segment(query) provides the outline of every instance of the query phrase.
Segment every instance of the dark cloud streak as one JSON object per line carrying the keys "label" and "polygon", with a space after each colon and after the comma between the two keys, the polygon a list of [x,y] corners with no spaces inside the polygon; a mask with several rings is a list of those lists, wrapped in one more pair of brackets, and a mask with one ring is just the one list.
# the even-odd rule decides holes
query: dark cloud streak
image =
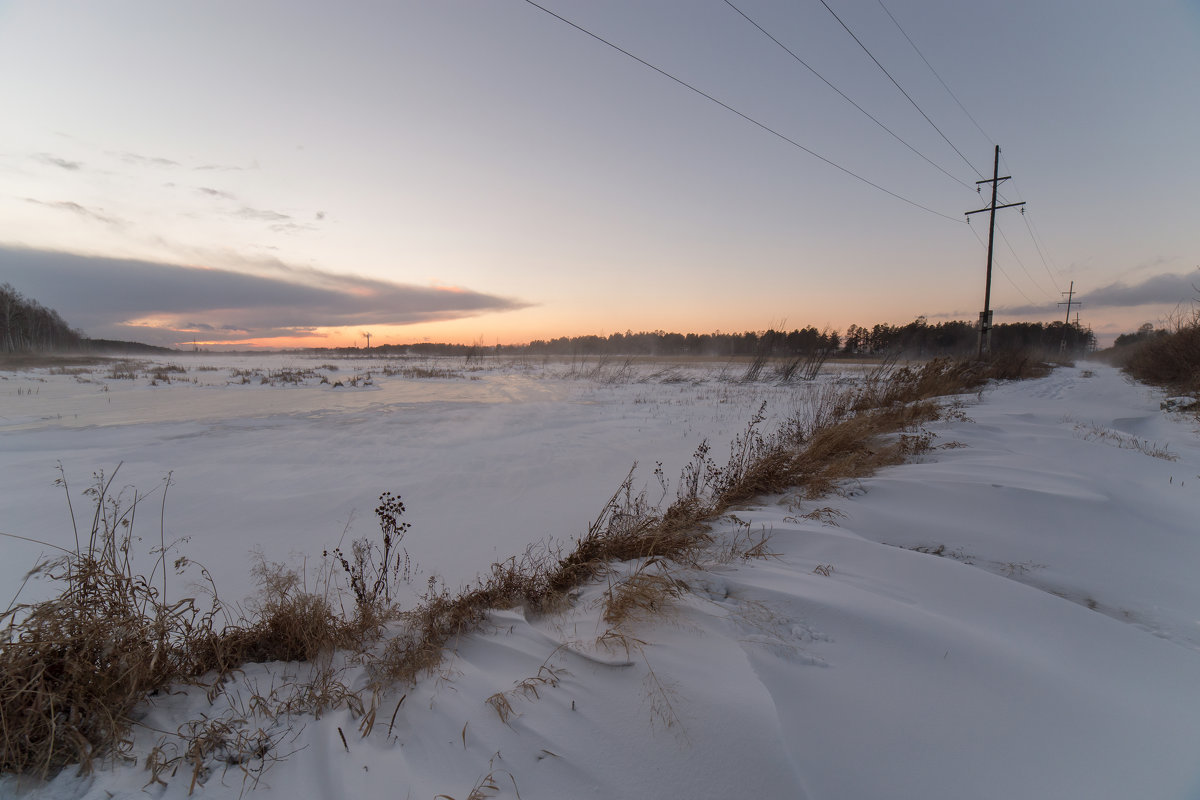
{"label": "dark cloud streak", "polygon": [[70,171],[79,171],[82,167],[81,162],[72,161],[49,154],[45,153],[35,153],[32,158],[43,163],[61,168]]}
{"label": "dark cloud streak", "polygon": [[[1200,294],[1200,273],[1193,272],[1188,274],[1166,273],[1152,276],[1132,285],[1119,281],[1091,290],[1077,291],[1078,299],[1086,309],[1093,310],[1105,308],[1129,308],[1147,305],[1177,305],[1195,298]],[[1001,308],[1005,314],[1023,314],[1044,313],[1051,307],[1043,304]]]}
{"label": "dark cloud streak", "polygon": [[310,335],[315,328],[407,324],[447,320],[527,307],[528,303],[475,291],[414,286],[370,278],[340,275],[276,262],[267,266],[272,275],[254,275],[227,270],[78,255],[0,246],[0,276],[23,294],[57,310],[70,323],[96,338],[128,338],[168,345],[192,340],[194,332],[204,331],[207,341]]}
{"label": "dark cloud streak", "polygon": [[24,198],[25,202],[45,207],[68,212],[98,221],[102,223],[119,227],[124,225],[123,221],[72,201],[62,201],[48,202],[30,198]]}
{"label": "dark cloud streak", "polygon": [[180,163],[170,159],[159,157],[145,156],[129,152],[110,152],[109,154],[119,159],[128,164],[139,166],[148,166],[162,168],[171,168],[183,166]]}
{"label": "dark cloud streak", "polygon": [[227,192],[209,187],[198,187],[197,191],[208,196],[216,197],[229,200],[236,200],[235,196]]}

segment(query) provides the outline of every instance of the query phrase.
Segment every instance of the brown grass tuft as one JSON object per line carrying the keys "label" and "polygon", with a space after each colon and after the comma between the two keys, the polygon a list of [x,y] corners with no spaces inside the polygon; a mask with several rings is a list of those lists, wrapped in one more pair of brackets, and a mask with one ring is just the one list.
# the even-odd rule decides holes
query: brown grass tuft
{"label": "brown grass tuft", "polygon": [[165,548],[157,566],[163,569],[162,590],[149,578],[136,574],[131,564],[132,525],[141,495],[126,504],[122,495],[110,495],[112,478],[99,473],[91,490],[96,507],[87,542],[38,568],[63,588],[54,600],[11,607],[5,614],[9,630],[0,648],[0,771],[48,775],[71,762],[87,771],[92,757],[124,746],[130,711],[150,692],[193,673],[196,645],[211,634],[213,610],[202,611],[191,598],[167,602]]}
{"label": "brown grass tuft", "polygon": [[[214,590],[206,608],[192,598],[167,600],[167,544],[161,535],[157,561],[149,577],[137,573],[133,565],[134,518],[146,496],[136,494],[127,503],[123,492],[112,493],[112,476],[97,475],[89,492],[95,505],[90,533],[77,547],[38,568],[62,587],[59,596],[49,601],[12,607],[2,616],[8,627],[0,648],[0,771],[48,776],[70,763],[87,773],[94,758],[127,749],[131,711],[150,694],[213,671],[217,686],[232,670],[249,661],[308,660],[351,641],[354,628],[337,617],[325,597],[304,592],[297,574],[260,559],[255,570],[262,592],[249,620],[219,628],[214,624],[221,607]],[[305,687],[310,699],[298,701],[307,708],[349,700],[323,691],[319,680]],[[178,570],[188,565],[182,557],[174,563]]]}
{"label": "brown grass tuft", "polygon": [[652,557],[643,562],[629,575],[610,584],[603,596],[603,606],[602,619],[613,628],[618,628],[632,619],[644,615],[661,613],[671,602],[686,592],[686,585],[672,575],[669,567],[659,557]]}

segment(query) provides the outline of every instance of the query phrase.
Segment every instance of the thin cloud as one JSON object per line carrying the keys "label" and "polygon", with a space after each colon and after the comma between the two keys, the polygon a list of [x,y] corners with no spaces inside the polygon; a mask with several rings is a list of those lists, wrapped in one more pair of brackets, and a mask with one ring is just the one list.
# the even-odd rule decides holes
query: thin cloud
{"label": "thin cloud", "polygon": [[45,207],[72,213],[110,225],[119,227],[123,225],[123,221],[72,201],[66,201],[46,202],[31,198],[24,198],[25,202]]}
{"label": "thin cloud", "polygon": [[309,224],[295,223],[287,223],[270,224],[269,228],[272,232],[281,233],[296,233],[317,230],[314,226]]}
{"label": "thin cloud", "polygon": [[179,167],[181,163],[166,158],[145,156],[129,152],[110,152],[109,154],[131,165],[146,166],[165,168]]}
{"label": "thin cloud", "polygon": [[218,171],[222,172],[235,171],[245,171],[257,168],[257,163],[249,167],[245,167],[236,165],[216,164],[206,164],[192,168],[197,171]]}
{"label": "thin cloud", "polygon": [[208,196],[229,200],[236,200],[235,196],[227,192],[209,187],[198,187],[196,191]]}
{"label": "thin cloud", "polygon": [[34,160],[70,171],[79,171],[82,167],[82,162],[72,161],[46,153],[38,153],[31,156]]}
{"label": "thin cloud", "polygon": [[234,215],[240,218],[258,221],[275,222],[283,222],[293,219],[290,215],[271,210],[257,209],[247,207],[243,207]]}
{"label": "thin cloud", "polygon": [[1133,267],[1128,274],[1134,274],[1152,269],[1156,267],[1163,267],[1176,260],[1162,255],[1158,255],[1147,259]]}
{"label": "thin cloud", "polygon": [[527,307],[529,303],[465,289],[449,290],[332,273],[275,262],[267,266],[269,274],[254,275],[227,270],[78,255],[0,246],[0,274],[23,294],[57,310],[70,323],[95,338],[131,339],[169,346],[190,341],[196,331],[204,331],[209,341],[227,341],[316,335],[319,328],[410,324],[449,320]]}

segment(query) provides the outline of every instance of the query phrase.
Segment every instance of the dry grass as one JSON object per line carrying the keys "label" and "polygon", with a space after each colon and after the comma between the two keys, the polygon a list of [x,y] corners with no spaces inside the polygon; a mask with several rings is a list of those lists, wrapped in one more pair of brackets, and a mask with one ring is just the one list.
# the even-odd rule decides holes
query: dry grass
{"label": "dry grass", "polygon": [[223,712],[182,723],[174,734],[164,735],[145,757],[142,764],[150,776],[142,790],[156,784],[164,787],[182,771],[189,782],[188,795],[217,775],[224,786],[226,777],[232,769],[241,774],[242,794],[256,787],[263,774],[272,766],[295,752],[286,750],[285,745],[294,744],[301,730],[262,707],[269,701],[256,695],[250,703],[250,708],[237,708],[232,704]]}
{"label": "dry grass", "polygon": [[[135,517],[148,496],[113,491],[113,475],[97,474],[88,492],[94,503],[93,520],[84,540],[76,530],[76,548],[38,566],[37,570],[62,586],[54,600],[11,606],[2,618],[8,626],[0,646],[0,771],[48,776],[69,763],[87,772],[94,758],[127,749],[132,710],[153,692],[214,672],[217,686],[232,670],[250,661],[313,660],[323,651],[351,643],[354,628],[337,619],[326,599],[303,591],[296,575],[264,561],[255,569],[263,592],[250,622],[217,626],[221,606],[214,589],[206,604],[192,597],[168,600],[169,547],[160,529],[157,559],[148,577],[134,570]],[[178,571],[189,566],[182,557],[173,563]]]}
{"label": "dry grass", "polygon": [[1162,445],[1111,429],[1099,425],[1093,422],[1085,424],[1077,422],[1074,427],[1076,435],[1085,440],[1092,441],[1099,441],[1123,449],[1135,450],[1149,456],[1167,461],[1178,461],[1178,455],[1169,450],[1169,445]]}
{"label": "dry grass", "polygon": [[639,564],[631,574],[610,584],[603,595],[602,620],[615,630],[637,616],[660,614],[674,599],[680,597],[687,589],[686,584],[673,575],[669,565],[659,557],[652,557]]}
{"label": "dry grass", "polygon": [[[465,800],[485,800],[494,796],[501,791],[501,787],[497,781],[500,775],[507,776],[519,800],[520,796],[514,776],[508,770],[499,770],[494,767],[494,757],[489,763],[489,771],[476,782],[465,796]],[[455,796],[444,794],[438,794],[434,796],[434,800],[458,800]]]}
{"label": "dry grass", "polygon": [[382,374],[389,377],[397,376],[414,379],[462,379],[466,376],[460,371],[436,366],[406,365],[385,364],[382,368]]}
{"label": "dry grass", "polygon": [[1174,393],[1200,395],[1200,306],[1193,308],[1190,313],[1178,312],[1170,322],[1170,330],[1139,343],[1111,352],[1111,358],[1128,373],[1138,380],[1167,388]]}
{"label": "dry grass", "polygon": [[551,666],[548,659],[539,668],[537,674],[514,683],[514,688],[503,692],[496,692],[484,701],[495,710],[501,722],[507,725],[510,719],[517,715],[511,700],[524,698],[530,700],[540,699],[541,692],[548,688],[558,687],[563,675],[569,674],[565,669]]}
{"label": "dry grass", "polygon": [[[194,651],[192,646],[211,631],[212,611],[203,612],[191,598],[167,602],[165,549],[149,579],[135,573],[131,565],[132,522],[141,498],[136,496],[127,504],[110,494],[111,479],[98,474],[92,490],[96,507],[86,545],[76,532],[77,548],[41,565],[37,569],[64,586],[58,597],[42,603],[14,606],[5,613],[8,629],[0,654],[0,771],[47,775],[68,763],[79,763],[86,769],[92,756],[122,746],[130,710],[149,692],[187,674]],[[162,569],[162,591],[155,583],[158,566]]]}
{"label": "dry grass", "polygon": [[267,562],[260,557],[251,569],[260,587],[258,598],[238,622],[225,625],[220,631],[210,631],[197,642],[194,669],[197,675],[212,671],[222,675],[246,663],[269,661],[311,661],[340,647],[352,646],[358,639],[358,627],[338,614],[326,596],[308,592],[301,585],[301,578],[296,572],[278,564]]}

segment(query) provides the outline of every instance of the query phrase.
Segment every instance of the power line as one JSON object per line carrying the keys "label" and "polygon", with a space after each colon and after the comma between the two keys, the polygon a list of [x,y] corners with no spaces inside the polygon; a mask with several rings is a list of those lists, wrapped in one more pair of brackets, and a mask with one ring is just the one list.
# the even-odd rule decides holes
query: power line
{"label": "power line", "polygon": [[1052,297],[1053,295],[1049,292],[1039,283],[1033,277],[1026,267],[1002,229],[998,227],[998,232],[1018,264],[1034,286],[1036,286],[1039,291],[1043,292]]}
{"label": "power line", "polygon": [[1058,285],[1050,269],[1048,262],[1031,221],[1030,217],[1027,213],[1026,215],[1022,215],[1033,242],[1049,277],[1051,278],[1052,284],[1057,291]]}
{"label": "power line", "polygon": [[[1022,215],[1031,238],[1042,262],[1045,270],[1051,281],[1051,285],[1061,294],[1061,290],[1057,290],[1059,285],[1052,272],[1045,253],[1045,249],[1034,228],[1032,221],[1032,216],[1023,210]],[[1013,181],[1014,189],[1020,190],[1015,179]],[[1006,163],[1006,164],[1006,169],[1011,170]],[[1006,162],[1006,158],[1001,158]]]}
{"label": "power line", "polygon": [[724,0],[725,3],[764,35],[786,52],[794,59],[869,119],[914,153],[941,172],[966,188],[971,189],[970,185],[960,179],[926,156],[880,121],[842,91],[796,53],[764,28],[741,9],[729,0]]}
{"label": "power line", "polygon": [[1019,286],[1012,278],[1011,276],[997,265],[997,268],[1008,281],[1026,300],[1031,306],[1036,306],[1040,304],[1036,301],[1032,300]]}
{"label": "power line", "polygon": [[828,4],[825,0],[820,0],[821,4],[828,10],[854,40],[884,73],[898,89],[947,143],[977,175],[983,176],[974,166],[948,138],[924,111],[920,107],[878,60]]}
{"label": "power line", "polygon": [[882,0],[878,0],[879,4],[914,50],[922,60],[963,112],[972,122],[980,132],[992,145],[996,144],[965,107],[953,92],[901,26],[896,18],[884,4]]}
{"label": "power line", "polygon": [[[1030,306],[1037,306],[1038,302],[1024,292],[1008,274],[1000,264],[995,263],[996,271],[1001,273],[1004,277],[1020,295],[1030,302]],[[974,229],[974,225],[967,225],[971,230],[979,244],[979,246],[988,249],[988,242],[983,241],[983,236],[980,236],[978,230]]]}
{"label": "power line", "polygon": [[825,157],[785,135],[685,81],[658,67],[532,0],[523,0],[528,4],[544,12],[567,25],[619,52],[680,85],[720,106],[769,133],[844,173],[892,197],[925,211],[956,223],[960,220],[937,211],[881,186],[841,165]]}

